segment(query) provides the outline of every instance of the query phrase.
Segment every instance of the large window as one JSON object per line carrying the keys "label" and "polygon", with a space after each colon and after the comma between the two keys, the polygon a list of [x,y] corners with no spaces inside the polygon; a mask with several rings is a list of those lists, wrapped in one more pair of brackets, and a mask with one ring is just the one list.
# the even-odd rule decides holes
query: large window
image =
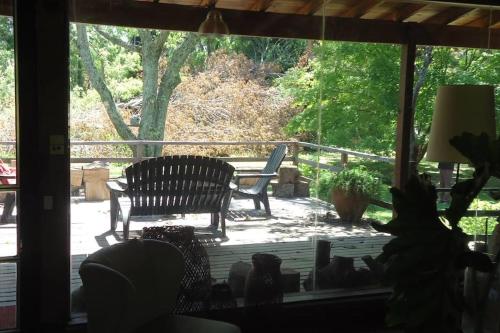
{"label": "large window", "polygon": [[[207,37],[192,33],[78,24],[71,24],[71,105],[70,116],[72,192],[71,206],[73,278],[72,283],[74,311],[81,311],[80,279],[77,271],[82,261],[93,252],[130,238],[151,237],[152,230],[144,227],[193,226],[196,238],[208,254],[210,270],[193,279],[208,277],[201,285],[228,281],[237,306],[263,301],[249,292],[247,273],[258,265],[258,253],[274,255],[263,260],[279,259],[284,285],[277,288],[285,303],[323,297],[330,297],[357,289],[378,290],[380,286],[372,259],[378,255],[389,236],[376,234],[370,227],[370,218],[387,222],[392,212],[386,208],[371,205],[367,214],[340,216],[332,203],[333,183],[342,169],[354,171],[348,177],[359,177],[361,194],[388,201],[388,187],[392,184],[395,123],[398,109],[399,47],[394,45],[332,42],[328,41],[230,36]],[[126,188],[125,169],[135,162],[157,156],[187,154],[221,158],[236,168],[235,175],[261,172],[276,146],[287,145],[287,153],[274,178],[261,190],[257,176],[239,179],[240,193],[234,193],[225,216],[225,227],[211,223],[211,214],[169,214],[161,216],[132,216],[128,232],[119,213],[116,229],[111,228],[110,219],[114,214],[107,181]],[[183,304],[180,311],[196,311],[202,308]],[[268,197],[270,212],[265,209],[264,191]],[[345,178],[338,186],[346,186],[350,179]],[[262,191],[253,197],[246,195],[252,191]],[[145,141],[164,141],[154,145]]]}
{"label": "large window", "polygon": [[[230,35],[203,35],[193,32],[75,23],[70,24],[70,53],[71,237],[73,311],[85,311],[78,267],[92,252],[135,238],[164,238],[174,243],[176,227],[194,227],[193,250],[185,253],[187,265],[196,265],[194,258],[206,255],[208,265],[192,268],[194,284],[184,286],[188,292],[200,287],[200,299],[178,306],[178,313],[225,307],[243,307],[261,302],[291,302],[351,295],[383,293],[389,291],[381,285],[381,265],[374,260],[392,236],[375,232],[371,222],[387,223],[394,215],[389,188],[395,184],[396,135],[398,116],[401,111],[401,44],[326,41],[320,37],[341,35],[348,40],[356,40],[356,33],[337,31],[326,20],[318,22],[316,39],[271,38]],[[128,225],[120,209],[130,185],[126,168],[145,159],[171,155],[198,155],[220,159],[232,165],[236,170],[232,181],[237,188],[228,205],[221,204],[217,219],[208,213],[168,211],[164,214],[134,213]],[[440,171],[437,164],[424,160],[437,87],[453,83],[498,84],[499,52],[491,50],[418,46],[416,54],[412,103],[415,119],[411,135],[411,158],[419,172],[428,172],[436,185],[452,186],[453,171]],[[258,175],[273,156],[274,148],[287,146],[287,154],[278,169],[265,172],[277,174],[259,188],[266,178]],[[207,299],[214,285],[231,290],[232,300]],[[484,230],[484,220],[463,220],[464,230],[473,235]],[[170,200],[143,193],[142,202],[161,206]],[[496,209],[498,205],[484,195],[476,203],[477,209]],[[267,269],[274,264],[280,267],[279,279],[271,273],[256,276],[260,264]],[[270,283],[268,294],[251,287],[259,278]],[[438,208],[443,211],[449,204],[449,198],[444,191],[439,197]],[[406,4],[398,9],[399,16],[418,8]],[[361,16],[355,9],[344,13],[344,17]],[[76,21],[86,21],[89,17],[72,13]],[[389,21],[389,14],[373,13]],[[469,175],[472,169],[465,167],[461,171]],[[119,187],[125,194],[109,191]]]}

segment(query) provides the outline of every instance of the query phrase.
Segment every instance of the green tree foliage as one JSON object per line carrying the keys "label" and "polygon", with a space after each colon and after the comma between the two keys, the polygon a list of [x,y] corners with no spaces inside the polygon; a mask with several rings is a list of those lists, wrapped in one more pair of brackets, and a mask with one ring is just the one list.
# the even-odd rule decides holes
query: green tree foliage
{"label": "green tree foliage", "polygon": [[[500,82],[500,52],[494,50],[434,47],[432,61],[429,67],[429,71],[416,103],[415,112],[415,128],[417,143],[424,144],[427,142],[437,89],[440,85],[451,84],[489,84],[497,86]],[[500,90],[496,89],[496,98],[497,128],[500,121]],[[417,66],[421,59],[417,58]]]}
{"label": "green tree foliage", "polygon": [[[294,118],[288,127],[288,132],[303,140],[318,141],[318,128],[321,128],[321,143],[384,154],[390,154],[394,151],[396,119],[399,108],[399,68],[400,50],[399,46],[356,43],[324,42],[314,49],[315,58],[306,66],[297,66],[289,70],[284,77],[279,80],[279,86],[293,97],[298,106],[305,110]],[[444,84],[490,84],[497,85],[500,81],[500,52],[492,50],[420,47],[417,51],[415,81],[415,130],[414,143],[419,147],[419,157],[423,156],[429,133],[437,88]],[[500,121],[500,92],[497,88],[497,122]],[[319,122],[321,110],[321,125]]]}
{"label": "green tree foliage", "polygon": [[[307,66],[291,68],[284,77],[279,80],[279,84],[282,89],[293,96],[298,106],[305,110],[293,119],[288,128],[289,133],[304,139],[317,140],[318,127],[321,127],[322,143],[326,144],[382,153],[391,151],[394,147],[394,134],[398,109],[399,61],[399,46],[355,43],[325,42],[315,48],[315,57]],[[321,111],[321,125],[318,120]]]}

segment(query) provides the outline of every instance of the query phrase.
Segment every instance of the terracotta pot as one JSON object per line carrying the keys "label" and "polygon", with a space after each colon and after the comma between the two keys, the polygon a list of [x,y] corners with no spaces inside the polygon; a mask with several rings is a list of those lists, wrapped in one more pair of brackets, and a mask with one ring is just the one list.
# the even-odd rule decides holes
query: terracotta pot
{"label": "terracotta pot", "polygon": [[368,205],[368,197],[364,195],[355,193],[349,193],[339,189],[335,189],[337,190],[332,190],[331,198],[336,210],[340,217],[344,222],[355,224],[359,223]]}

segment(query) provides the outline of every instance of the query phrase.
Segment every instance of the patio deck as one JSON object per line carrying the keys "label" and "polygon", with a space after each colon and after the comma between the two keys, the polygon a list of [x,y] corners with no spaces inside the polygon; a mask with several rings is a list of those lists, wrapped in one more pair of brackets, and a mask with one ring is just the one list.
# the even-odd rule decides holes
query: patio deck
{"label": "patio deck", "polygon": [[[251,262],[251,254],[258,252],[266,252],[278,255],[282,260],[282,266],[294,269],[300,272],[301,282],[306,278],[314,263],[315,239],[327,239],[332,241],[332,255],[349,256],[355,257],[355,267],[365,266],[360,257],[364,255],[376,256],[380,252],[383,245],[389,240],[389,236],[377,233],[368,226],[359,226],[351,227],[341,224],[337,221],[327,222],[317,221],[316,216],[323,216],[328,212],[334,213],[333,205],[311,198],[297,198],[285,199],[270,197],[272,216],[267,218],[264,211],[254,211],[252,200],[238,199],[231,201],[229,216],[226,222],[228,239],[222,239],[219,232],[214,233],[207,229],[210,219],[209,214],[187,215],[184,219],[178,216],[140,221],[134,220],[131,225],[131,238],[138,237],[143,227],[165,225],[192,225],[196,227],[196,234],[206,248],[210,258],[212,277],[221,282],[227,279],[231,264],[240,261]],[[116,232],[109,232],[109,201],[95,202],[86,202],[83,197],[73,197],[71,208],[71,219],[72,291],[82,285],[77,271],[81,262],[91,253],[99,249],[122,241],[122,226],[120,222]],[[0,307],[15,304],[15,280],[16,268],[14,263],[5,263],[0,265]],[[0,225],[0,252],[11,253],[15,248],[15,224]]]}

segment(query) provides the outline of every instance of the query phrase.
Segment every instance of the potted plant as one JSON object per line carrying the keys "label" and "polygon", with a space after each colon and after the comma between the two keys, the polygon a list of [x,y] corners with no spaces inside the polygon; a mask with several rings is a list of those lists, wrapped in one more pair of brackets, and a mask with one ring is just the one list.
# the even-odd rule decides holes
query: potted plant
{"label": "potted plant", "polygon": [[389,233],[396,236],[383,248],[383,252],[377,259],[386,266],[384,277],[386,283],[393,286],[393,293],[389,300],[386,321],[390,326],[403,326],[406,332],[426,332],[455,333],[460,331],[461,319],[463,313],[473,316],[474,324],[472,329],[474,333],[486,332],[483,328],[485,305],[486,299],[478,294],[478,285],[473,285],[473,299],[484,301],[470,305],[464,297],[462,284],[465,269],[489,273],[486,291],[492,285],[500,254],[496,254],[495,264],[486,254],[469,250],[467,243],[467,236],[458,225],[471,203],[491,176],[500,178],[500,140],[490,141],[484,133],[479,136],[465,133],[461,136],[453,138],[450,143],[470,160],[475,169],[473,178],[456,183],[451,190],[451,203],[442,216],[438,213],[436,203],[437,197],[436,188],[431,184],[429,175],[413,176],[403,189],[391,188],[396,217],[385,225],[377,223],[372,224],[376,230]]}
{"label": "potted plant", "polygon": [[356,168],[345,169],[332,176],[330,183],[330,193],[331,201],[334,205],[336,210],[340,217],[345,222],[355,224],[360,222],[361,218],[369,203],[369,198],[379,195],[381,183],[378,177],[361,166]]}

